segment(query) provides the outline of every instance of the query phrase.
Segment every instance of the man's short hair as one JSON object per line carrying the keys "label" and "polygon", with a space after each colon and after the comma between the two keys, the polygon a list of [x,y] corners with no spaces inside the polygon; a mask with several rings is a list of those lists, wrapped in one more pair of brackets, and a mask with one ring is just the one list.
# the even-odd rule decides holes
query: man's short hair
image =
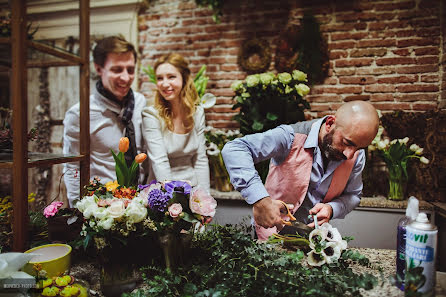
{"label": "man's short hair", "polygon": [[134,56],[136,63],[137,59],[137,55],[136,51],[134,47],[131,43],[127,41],[121,36],[111,36],[102,39],[98,41],[93,51],[93,55],[94,63],[102,67],[104,66],[106,60],[109,53],[123,53],[132,52]]}

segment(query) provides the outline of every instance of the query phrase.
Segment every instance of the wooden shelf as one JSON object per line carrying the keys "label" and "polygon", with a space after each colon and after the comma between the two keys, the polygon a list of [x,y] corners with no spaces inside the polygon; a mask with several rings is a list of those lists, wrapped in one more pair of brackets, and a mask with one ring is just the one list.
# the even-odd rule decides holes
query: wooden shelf
{"label": "wooden shelf", "polygon": [[[85,155],[74,156],[61,154],[43,153],[28,153],[28,168],[53,165],[58,164],[71,162],[82,161],[85,159]],[[12,168],[13,164],[12,155],[5,158],[0,153],[0,168]]]}

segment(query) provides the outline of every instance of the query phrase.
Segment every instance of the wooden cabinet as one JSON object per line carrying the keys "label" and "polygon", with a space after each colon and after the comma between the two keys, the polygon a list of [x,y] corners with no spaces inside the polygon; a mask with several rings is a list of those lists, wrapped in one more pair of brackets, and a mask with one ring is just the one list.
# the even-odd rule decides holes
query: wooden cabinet
{"label": "wooden cabinet", "polygon": [[[37,167],[76,161],[80,161],[80,189],[89,182],[89,162],[90,158],[89,151],[90,144],[89,139],[89,45],[90,41],[89,30],[90,6],[89,0],[79,0],[79,40],[80,46],[79,55],[75,55],[39,42],[27,39],[27,31],[26,0],[16,0],[10,1],[11,19],[11,38],[0,38],[0,44],[10,46],[10,82],[10,97],[13,115],[12,123],[13,129],[13,149],[12,160],[0,160],[0,168],[12,168],[13,227],[13,251],[24,251],[27,247],[28,219],[28,168]],[[28,130],[27,123],[27,67],[61,67],[65,66],[79,66],[79,86],[72,86],[80,89],[80,155],[76,156],[66,156],[59,154],[28,154],[27,134]],[[36,50],[53,58],[41,60],[28,60],[30,51]]]}

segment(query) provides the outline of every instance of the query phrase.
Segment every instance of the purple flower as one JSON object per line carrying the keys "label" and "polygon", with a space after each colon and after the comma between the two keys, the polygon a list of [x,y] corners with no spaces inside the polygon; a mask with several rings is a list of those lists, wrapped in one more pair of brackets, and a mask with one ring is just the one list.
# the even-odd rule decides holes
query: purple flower
{"label": "purple flower", "polygon": [[190,194],[192,188],[190,184],[186,182],[182,181],[172,181],[165,184],[164,185],[165,191],[171,194],[174,192],[181,193],[188,195]]}
{"label": "purple flower", "polygon": [[140,191],[148,187],[153,184],[157,183],[157,182],[156,180],[152,180],[149,184],[143,185],[138,185],[138,187]]}
{"label": "purple flower", "polygon": [[161,190],[157,189],[154,189],[149,193],[148,198],[148,203],[151,209],[156,210],[160,212],[164,212],[166,210],[168,201],[172,198],[170,193],[166,193]]}

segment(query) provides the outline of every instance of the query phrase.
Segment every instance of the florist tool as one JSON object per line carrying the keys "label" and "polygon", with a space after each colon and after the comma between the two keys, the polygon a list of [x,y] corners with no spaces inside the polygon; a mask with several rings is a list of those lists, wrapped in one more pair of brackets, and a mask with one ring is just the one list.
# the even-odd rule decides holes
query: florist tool
{"label": "florist tool", "polygon": [[288,206],[285,202],[281,201],[281,202],[284,206],[286,210],[286,216],[288,216],[290,220],[289,221],[283,220],[282,221],[285,226],[284,227],[279,233],[280,234],[295,234],[297,233],[301,235],[301,236],[305,236],[309,234],[313,229],[305,224],[296,220],[296,219],[290,211]]}

